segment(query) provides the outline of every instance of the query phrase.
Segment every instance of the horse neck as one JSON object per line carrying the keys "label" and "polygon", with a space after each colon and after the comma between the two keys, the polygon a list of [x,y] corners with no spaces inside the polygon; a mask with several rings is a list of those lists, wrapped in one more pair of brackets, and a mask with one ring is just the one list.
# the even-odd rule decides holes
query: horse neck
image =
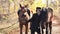
{"label": "horse neck", "polygon": [[48,21],[51,21],[53,16],[53,13],[52,12],[48,12]]}

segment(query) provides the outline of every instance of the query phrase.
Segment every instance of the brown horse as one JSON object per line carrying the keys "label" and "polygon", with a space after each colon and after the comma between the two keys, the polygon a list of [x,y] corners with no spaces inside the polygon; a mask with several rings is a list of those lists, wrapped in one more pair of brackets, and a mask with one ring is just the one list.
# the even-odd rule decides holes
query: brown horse
{"label": "brown horse", "polygon": [[25,25],[25,34],[28,34],[28,23],[25,23],[30,19],[31,13],[29,9],[26,9],[27,5],[25,6],[21,6],[20,4],[20,8],[21,8],[18,12],[19,20],[20,30],[20,34],[22,34],[23,25]]}

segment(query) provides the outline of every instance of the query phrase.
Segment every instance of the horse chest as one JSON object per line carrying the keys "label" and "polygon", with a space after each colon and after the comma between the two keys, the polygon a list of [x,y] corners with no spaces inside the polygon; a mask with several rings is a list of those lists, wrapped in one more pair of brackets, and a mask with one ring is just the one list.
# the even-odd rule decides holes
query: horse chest
{"label": "horse chest", "polygon": [[20,21],[25,20],[25,15],[21,12],[20,11],[19,17]]}
{"label": "horse chest", "polygon": [[21,22],[25,23],[28,19],[29,18],[27,13],[20,12],[20,17],[19,18]]}

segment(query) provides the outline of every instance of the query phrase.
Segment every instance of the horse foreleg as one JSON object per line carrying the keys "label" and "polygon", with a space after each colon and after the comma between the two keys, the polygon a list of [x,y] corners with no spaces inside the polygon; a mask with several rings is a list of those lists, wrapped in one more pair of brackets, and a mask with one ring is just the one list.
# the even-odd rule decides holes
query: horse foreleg
{"label": "horse foreleg", "polygon": [[45,27],[41,24],[41,33],[44,34],[43,28]]}
{"label": "horse foreleg", "polygon": [[28,24],[25,24],[25,34],[28,34]]}
{"label": "horse foreleg", "polygon": [[43,27],[42,29],[42,34],[44,34]]}
{"label": "horse foreleg", "polygon": [[20,34],[22,34],[22,30],[23,26],[24,25],[20,24]]}
{"label": "horse foreleg", "polygon": [[50,34],[52,33],[52,22],[49,22],[49,28]]}
{"label": "horse foreleg", "polygon": [[46,23],[46,34],[48,34],[48,23]]}

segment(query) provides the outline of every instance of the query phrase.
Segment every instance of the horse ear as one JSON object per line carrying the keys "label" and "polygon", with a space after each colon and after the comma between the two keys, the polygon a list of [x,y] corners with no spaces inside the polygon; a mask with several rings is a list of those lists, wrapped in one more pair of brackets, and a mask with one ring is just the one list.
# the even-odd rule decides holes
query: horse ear
{"label": "horse ear", "polygon": [[22,7],[21,4],[20,5],[19,3],[20,7]]}
{"label": "horse ear", "polygon": [[27,5],[24,6],[27,7],[28,7],[28,3]]}

